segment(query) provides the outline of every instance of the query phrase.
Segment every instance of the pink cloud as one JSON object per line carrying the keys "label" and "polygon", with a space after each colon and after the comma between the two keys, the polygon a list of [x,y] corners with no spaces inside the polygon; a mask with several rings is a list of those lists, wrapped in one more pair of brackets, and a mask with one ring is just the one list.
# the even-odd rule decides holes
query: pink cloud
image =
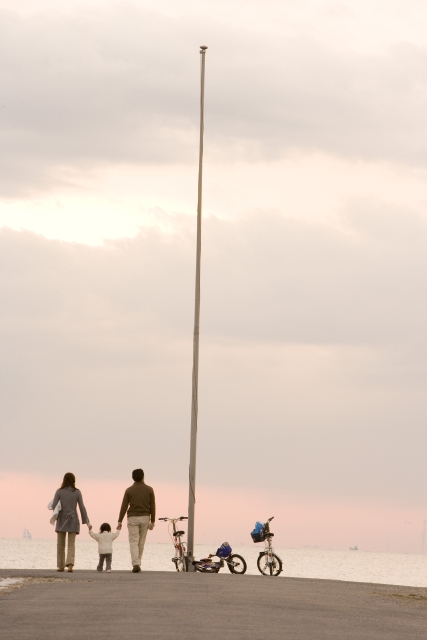
{"label": "pink cloud", "polygon": [[[250,533],[256,520],[275,516],[272,526],[277,547],[317,546],[321,548],[344,549],[356,544],[361,550],[420,553],[422,524],[425,517],[421,509],[407,509],[402,506],[330,499],[316,499],[312,497],[228,487],[199,486],[197,490],[196,541],[202,543],[220,543],[226,539],[235,544],[251,544]],[[0,478],[0,512],[2,516],[0,527],[0,537],[20,537],[25,526],[35,538],[54,538],[54,528],[49,524],[50,513],[46,508],[59,484],[58,477],[13,474],[3,474]],[[97,528],[104,520],[115,526],[124,490],[130,483],[126,481],[102,481],[84,478],[78,481],[92,524]],[[186,515],[187,510],[187,487],[179,484],[153,482],[156,493],[157,517]],[[158,522],[150,538],[150,542],[165,542],[169,540],[166,524]],[[86,527],[82,527],[82,538],[89,538]]]}

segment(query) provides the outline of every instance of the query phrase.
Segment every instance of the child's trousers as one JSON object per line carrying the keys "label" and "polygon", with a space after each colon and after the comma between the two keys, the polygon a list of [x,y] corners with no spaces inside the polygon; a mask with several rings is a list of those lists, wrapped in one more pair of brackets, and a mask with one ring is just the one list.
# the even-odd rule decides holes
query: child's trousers
{"label": "child's trousers", "polygon": [[105,558],[106,564],[106,570],[111,570],[112,556],[111,552],[110,554],[100,554],[99,557],[99,562],[97,568],[98,572],[103,570],[104,560]]}

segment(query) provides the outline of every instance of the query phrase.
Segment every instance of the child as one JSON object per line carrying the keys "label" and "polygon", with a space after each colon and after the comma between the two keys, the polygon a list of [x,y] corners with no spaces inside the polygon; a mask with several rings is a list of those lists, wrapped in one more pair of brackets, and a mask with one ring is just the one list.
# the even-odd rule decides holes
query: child
{"label": "child", "polygon": [[91,537],[98,541],[99,562],[97,567],[97,571],[103,571],[104,558],[106,561],[106,571],[111,573],[112,551],[112,542],[119,536],[120,532],[118,529],[114,534],[111,531],[111,526],[107,523],[103,523],[100,528],[100,533],[96,534],[90,530],[89,533]]}

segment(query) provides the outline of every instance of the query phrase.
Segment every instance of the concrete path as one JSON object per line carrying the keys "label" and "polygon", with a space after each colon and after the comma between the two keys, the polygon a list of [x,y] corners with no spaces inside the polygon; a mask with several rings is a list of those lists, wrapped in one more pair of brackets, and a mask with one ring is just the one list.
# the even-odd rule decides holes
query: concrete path
{"label": "concrete path", "polygon": [[52,571],[22,571],[0,570],[0,578],[27,577],[25,585],[0,594],[0,626],[2,639],[37,640],[132,640],[136,639],[265,640],[406,640],[427,639],[427,593],[425,589],[333,581],[250,576],[187,574],[168,572],[143,572],[139,574],[117,571],[109,574],[87,571],[59,574]]}

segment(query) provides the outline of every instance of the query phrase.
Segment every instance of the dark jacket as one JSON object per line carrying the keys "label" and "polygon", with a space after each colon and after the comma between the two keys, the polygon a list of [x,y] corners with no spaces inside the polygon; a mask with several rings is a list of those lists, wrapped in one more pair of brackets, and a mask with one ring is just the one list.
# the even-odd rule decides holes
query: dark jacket
{"label": "dark jacket", "polygon": [[127,511],[127,517],[142,516],[147,515],[151,516],[151,522],[155,522],[155,498],[153,488],[147,485],[146,485],[144,481],[136,482],[130,487],[126,489],[123,499],[120,511],[118,522],[122,522],[122,521]]}

